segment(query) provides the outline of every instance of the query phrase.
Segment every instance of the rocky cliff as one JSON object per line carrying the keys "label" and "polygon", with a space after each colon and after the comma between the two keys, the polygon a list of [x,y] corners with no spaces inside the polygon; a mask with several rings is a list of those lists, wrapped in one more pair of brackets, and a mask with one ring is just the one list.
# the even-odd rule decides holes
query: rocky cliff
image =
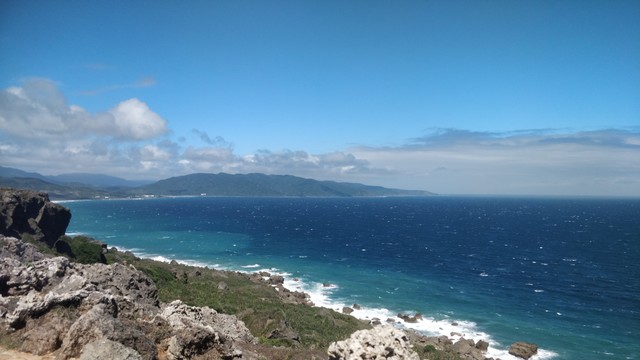
{"label": "rocky cliff", "polygon": [[9,237],[0,237],[0,323],[2,327],[2,338],[19,345],[20,350],[36,354],[56,353],[58,359],[77,358],[95,359],[102,358],[114,359],[112,352],[102,355],[94,353],[106,344],[117,349],[127,359],[229,359],[243,357],[242,344],[255,344],[256,340],[242,323],[233,316],[220,314],[211,309],[188,306],[178,301],[159,306],[156,286],[147,276],[132,267],[119,264],[107,265],[101,264],[85,265],[71,262],[65,257],[46,258],[31,245]]}
{"label": "rocky cliff", "polygon": [[31,235],[34,239],[45,242],[48,246],[53,248],[55,243],[60,236],[64,235],[71,218],[71,214],[69,210],[57,204],[50,202],[47,194],[28,190],[19,190],[2,188],[0,191],[0,234],[7,236],[20,238],[25,234]]}

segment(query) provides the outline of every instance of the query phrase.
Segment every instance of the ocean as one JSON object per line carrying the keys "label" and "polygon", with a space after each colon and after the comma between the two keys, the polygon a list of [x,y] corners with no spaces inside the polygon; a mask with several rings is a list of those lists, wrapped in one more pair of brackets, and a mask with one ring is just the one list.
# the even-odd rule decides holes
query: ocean
{"label": "ocean", "polygon": [[241,271],[268,271],[285,275],[287,288],[308,292],[315,304],[339,310],[344,306],[361,305],[352,315],[362,318],[397,319],[397,313],[421,313],[425,319],[414,324],[398,322],[397,326],[414,328],[427,334],[482,339],[490,343],[489,356],[513,359],[506,351],[511,343],[519,341],[535,342],[541,349],[535,359],[640,359],[640,199],[473,197],[432,196],[428,197],[345,198],[253,198],[207,197],[80,201],[63,203],[73,211],[68,233],[87,235],[123,250],[129,250],[142,257]]}

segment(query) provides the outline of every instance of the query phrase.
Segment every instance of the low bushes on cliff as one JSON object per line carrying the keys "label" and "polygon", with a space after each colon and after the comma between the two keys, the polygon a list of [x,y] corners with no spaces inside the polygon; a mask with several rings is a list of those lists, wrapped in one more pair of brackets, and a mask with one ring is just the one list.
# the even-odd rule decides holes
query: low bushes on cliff
{"label": "low bushes on cliff", "polygon": [[[158,297],[163,302],[169,302],[178,299],[192,306],[206,306],[222,313],[235,315],[243,321],[252,333],[264,344],[283,346],[300,346],[313,349],[325,349],[331,342],[339,340],[359,329],[366,328],[367,325],[352,317],[327,309],[311,307],[307,305],[283,302],[274,288],[245,274],[192,267],[176,263],[163,263],[150,260],[129,257],[127,261],[151,277],[158,287]],[[122,258],[121,255],[106,255],[110,259]]]}

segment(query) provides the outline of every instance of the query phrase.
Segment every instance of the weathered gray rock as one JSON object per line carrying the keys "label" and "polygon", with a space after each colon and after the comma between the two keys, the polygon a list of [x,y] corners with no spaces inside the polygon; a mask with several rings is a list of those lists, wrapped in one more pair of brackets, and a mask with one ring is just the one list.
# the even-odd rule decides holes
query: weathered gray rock
{"label": "weathered gray rock", "polygon": [[10,335],[14,334],[22,343],[22,350],[41,355],[56,351],[60,359],[82,356],[92,358],[96,346],[107,340],[121,345],[107,343],[120,349],[123,359],[131,358],[154,359],[158,357],[158,348],[162,349],[167,359],[186,359],[195,357],[232,359],[241,356],[242,352],[236,343],[257,344],[256,340],[243,323],[234,316],[220,314],[209,308],[190,307],[177,301],[160,308],[157,296],[157,289],[148,277],[131,266],[95,264],[89,265],[74,263],[63,257],[46,258],[38,253],[33,253],[35,261],[30,263],[20,262],[29,247],[16,239],[9,239],[0,236],[0,245],[4,245],[3,252],[6,256],[0,259],[0,327]]}
{"label": "weathered gray rock", "polygon": [[174,301],[163,308],[159,316],[166,321],[173,330],[173,336],[163,341],[166,348],[167,360],[182,359],[187,359],[210,352],[213,350],[223,357],[230,359],[242,356],[242,351],[235,346],[235,341],[256,344],[257,340],[253,337],[242,321],[233,316],[218,313],[214,310],[207,307],[195,307],[186,305],[179,301]]}
{"label": "weathered gray rock", "polygon": [[422,314],[418,313],[417,313],[413,315],[402,314],[400,313],[396,315],[398,317],[404,321],[408,323],[415,323],[423,319],[423,318]]}
{"label": "weathered gray rock", "polygon": [[11,258],[24,263],[28,263],[38,261],[43,259],[46,257],[41,253],[40,253],[34,245],[22,242],[16,238],[0,236],[0,258]]}
{"label": "weathered gray rock", "polygon": [[20,238],[24,233],[32,235],[35,239],[45,242],[48,246],[53,248],[55,243],[60,236],[64,235],[71,218],[71,214],[69,210],[60,205],[50,202],[47,193],[24,190],[7,189],[0,189],[0,234],[11,237]]}
{"label": "weathered gray rock", "polygon": [[511,355],[525,359],[529,359],[530,358],[537,353],[538,348],[536,344],[534,344],[523,342],[516,342],[510,346],[508,351]]}
{"label": "weathered gray rock", "polygon": [[485,352],[488,350],[489,344],[489,343],[483,340],[479,340],[476,344],[476,348],[481,351]]}
{"label": "weathered gray rock", "polygon": [[86,345],[97,340],[106,339],[115,341],[134,349],[140,354],[143,359],[155,359],[157,355],[156,347],[153,341],[146,336],[138,327],[130,323],[124,324],[118,317],[118,305],[114,297],[104,297],[88,311],[75,321],[66,334],[63,340],[58,358],[63,358],[78,357],[81,353]]}
{"label": "weathered gray rock", "polygon": [[59,314],[52,314],[53,316],[47,315],[34,321],[29,323],[22,336],[22,343],[20,347],[21,351],[29,352],[38,355],[45,355],[57,350],[62,342],[64,334],[71,324],[70,320],[65,318]]}
{"label": "weathered gray rock", "polygon": [[177,330],[198,328],[211,333],[217,333],[224,337],[235,341],[239,341],[249,343],[257,343],[257,341],[246,327],[242,321],[231,315],[217,313],[215,310],[207,307],[196,307],[185,305],[181,301],[177,300],[165,306],[159,316],[165,319],[173,329]]}
{"label": "weathered gray rock", "polygon": [[284,282],[284,277],[279,275],[271,275],[268,280],[268,283],[274,285],[283,284]]}
{"label": "weathered gray rock", "polygon": [[387,359],[404,360],[418,360],[419,358],[416,352],[413,351],[405,333],[389,325],[381,325],[369,330],[363,330],[357,331],[351,335],[349,339],[332,343],[329,347],[328,352],[330,360],[337,360],[341,359],[348,360],[364,359],[371,360]]}
{"label": "weathered gray rock", "polygon": [[79,360],[141,360],[143,359],[138,352],[117,342],[105,339],[101,339],[89,343],[85,345],[80,356]]}

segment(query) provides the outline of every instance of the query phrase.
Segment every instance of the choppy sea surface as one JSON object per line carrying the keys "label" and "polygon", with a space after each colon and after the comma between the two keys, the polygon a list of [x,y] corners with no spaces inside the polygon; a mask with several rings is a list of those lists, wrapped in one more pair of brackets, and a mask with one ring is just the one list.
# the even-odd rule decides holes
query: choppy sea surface
{"label": "choppy sea surface", "polygon": [[640,359],[640,199],[438,197],[404,198],[225,198],[207,197],[65,202],[73,213],[68,232],[85,234],[140,256],[234,270],[251,271],[266,270],[287,275],[286,287],[309,292],[315,304],[340,310],[355,303],[363,307],[352,314],[362,318],[392,319],[399,313],[422,313],[425,319],[415,324],[397,323],[433,335],[457,333],[468,338],[488,340],[490,344],[489,356],[512,359],[507,350],[511,343],[522,340],[538,344],[542,351],[533,359]]}

